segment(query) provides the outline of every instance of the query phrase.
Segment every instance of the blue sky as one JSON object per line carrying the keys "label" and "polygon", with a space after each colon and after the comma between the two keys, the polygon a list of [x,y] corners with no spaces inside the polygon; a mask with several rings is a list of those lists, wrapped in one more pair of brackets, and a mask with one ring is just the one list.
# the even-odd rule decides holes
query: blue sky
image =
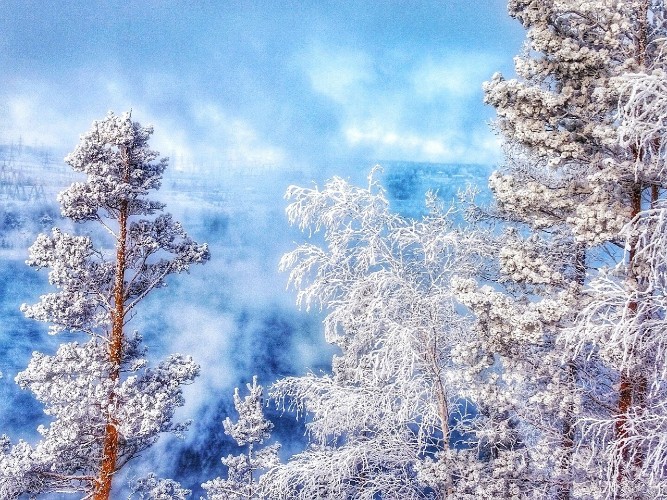
{"label": "blue sky", "polygon": [[154,146],[180,167],[189,165],[213,167],[226,163],[310,166],[350,158],[470,163],[493,163],[499,159],[498,147],[487,124],[494,111],[483,106],[480,85],[496,71],[511,73],[512,57],[519,51],[523,35],[520,25],[506,16],[506,0],[370,1],[160,1],[154,0],[45,2],[41,0],[1,0],[0,13],[0,143],[22,138],[25,144],[49,146],[59,153],[71,150],[91,122],[111,109],[117,112],[132,108],[135,120],[155,125]]}

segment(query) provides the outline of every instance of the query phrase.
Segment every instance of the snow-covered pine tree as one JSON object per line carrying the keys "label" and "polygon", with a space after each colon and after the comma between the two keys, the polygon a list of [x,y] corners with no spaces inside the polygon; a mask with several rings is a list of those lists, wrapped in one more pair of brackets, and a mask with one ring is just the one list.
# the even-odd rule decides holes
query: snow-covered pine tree
{"label": "snow-covered pine tree", "polygon": [[145,477],[138,480],[132,485],[132,493],[129,499],[146,500],[188,500],[191,494],[191,490],[182,488],[180,484],[174,480],[157,478],[152,472]]}
{"label": "snow-covered pine tree", "polygon": [[269,437],[274,424],[264,417],[263,406],[263,387],[257,384],[257,379],[255,375],[252,384],[246,384],[249,394],[242,399],[236,387],[234,395],[234,405],[239,417],[235,424],[228,416],[223,422],[225,433],[232,437],[240,447],[247,447],[246,452],[235,456],[231,454],[221,460],[228,470],[227,479],[216,478],[203,484],[208,500],[248,500],[264,498],[262,494],[257,471],[270,469],[279,463],[278,452],[281,444],[275,443],[265,446],[258,450],[257,446],[263,444]]}
{"label": "snow-covered pine tree", "polygon": [[[571,479],[575,406],[580,402],[575,380],[581,359],[574,359],[557,341],[560,330],[574,322],[575,310],[571,307],[581,284],[582,269],[577,264],[578,253],[572,239],[560,234],[529,236],[506,220],[501,221],[501,230],[486,242],[494,257],[476,279],[457,279],[453,281],[455,297],[475,314],[476,349],[495,360],[493,368],[476,373],[463,363],[462,369],[470,372],[473,381],[465,393],[478,409],[478,417],[471,421],[469,432],[475,433],[484,465],[464,475],[471,486],[466,492],[473,498],[509,497],[558,498]],[[502,219],[503,213],[495,214]]]}
{"label": "snow-covered pine tree", "polygon": [[43,295],[38,304],[22,307],[27,317],[50,323],[50,334],[66,333],[83,339],[61,344],[54,356],[35,352],[27,369],[16,376],[17,384],[32,391],[52,420],[50,424],[39,428],[42,438],[34,447],[22,441],[12,447],[4,437],[0,458],[0,497],[10,499],[25,493],[32,495],[51,492],[83,491],[96,500],[109,499],[114,474],[132,458],[152,444],[161,432],[181,432],[186,426],[172,422],[174,410],[183,404],[181,386],[192,381],[200,369],[189,356],[173,355],[154,368],[148,368],[138,333],[129,334],[127,327],[139,303],[153,289],[165,286],[167,275],[187,271],[191,264],[206,262],[209,258],[208,247],[193,242],[169,214],[161,214],[164,204],[148,199],[149,192],[159,188],[167,159],[158,160],[158,153],[149,149],[147,142],[153,130],[132,121],[129,112],[120,116],[109,113],[103,120],[94,122],[90,131],[83,135],[77,147],[65,160],[74,170],[87,176],[84,182],[76,182],[58,196],[63,215],[79,223],[97,223],[110,237],[96,247],[90,236],[71,235],[54,228],[51,235],[40,235],[31,248],[28,264],[38,269],[49,268],[49,281],[59,291]]}
{"label": "snow-covered pine tree", "polygon": [[[537,304],[561,296],[557,303],[562,312],[550,322],[538,319],[534,339],[518,339],[513,353],[498,351],[508,371],[516,373],[524,387],[533,383],[539,403],[548,402],[545,423],[554,415],[553,426],[535,425],[530,398],[513,409],[518,421],[539,436],[523,444],[543,471],[539,458],[550,452],[559,458],[554,465],[559,484],[544,493],[562,498],[581,497],[655,495],[665,475],[664,420],[664,317],[661,247],[663,236],[661,195],[665,187],[665,46],[667,35],[663,0],[562,0],[558,1],[510,0],[508,11],[528,29],[526,52],[515,59],[518,78],[506,80],[498,74],[485,86],[486,102],[494,106],[498,114],[496,125],[505,142],[508,160],[504,172],[494,174],[490,180],[500,217],[520,225],[499,251],[499,268],[516,289],[504,296],[514,304]],[[483,320],[488,314],[490,302],[470,286],[462,297]],[[548,362],[520,366],[538,349]],[[532,446],[547,438],[554,428],[560,429],[561,439],[552,436],[552,447]],[[556,379],[535,386],[549,364]]]}
{"label": "snow-covered pine tree", "polygon": [[[383,190],[371,176],[368,188],[358,188],[337,177],[326,183],[322,190],[291,187],[287,192],[292,201],[287,210],[290,221],[309,233],[323,233],[325,245],[304,244],[283,257],[281,268],[291,271],[290,282],[298,289],[298,303],[307,308],[318,306],[326,310],[325,338],[341,350],[334,358],[331,375],[310,375],[280,379],[270,390],[273,397],[287,402],[307,419],[310,448],[268,471],[261,480],[268,499],[348,498],[352,499],[444,497],[451,488],[455,477],[468,467],[468,460],[476,461],[476,453],[453,449],[455,438],[453,424],[461,412],[458,397],[467,381],[452,361],[453,353],[469,339],[467,318],[458,315],[449,283],[453,274],[471,274],[480,267],[483,238],[465,239],[470,235],[454,231],[447,214],[432,195],[427,198],[432,212],[420,221],[403,218],[391,212]],[[426,471],[437,454],[447,473],[435,479]],[[492,360],[478,358],[474,352],[458,352],[458,356],[487,367]]]}
{"label": "snow-covered pine tree", "polygon": [[618,102],[617,127],[613,130],[623,155],[617,161],[607,161],[628,193],[629,217],[618,237],[625,250],[624,257],[612,269],[602,269],[591,281],[586,291],[588,301],[577,326],[567,340],[578,342],[581,349],[591,346],[609,368],[619,375],[616,388],[617,398],[615,412],[599,415],[587,426],[587,430],[605,436],[599,448],[608,463],[608,474],[612,493],[629,498],[661,496],[667,489],[667,383],[665,367],[667,362],[665,323],[667,312],[665,275],[667,234],[664,190],[667,186],[665,166],[667,139],[666,129],[667,113],[665,86],[667,65],[667,9],[663,2],[643,1],[636,4],[630,13],[638,17],[631,38],[635,49],[634,64],[629,71],[611,79],[610,98]]}

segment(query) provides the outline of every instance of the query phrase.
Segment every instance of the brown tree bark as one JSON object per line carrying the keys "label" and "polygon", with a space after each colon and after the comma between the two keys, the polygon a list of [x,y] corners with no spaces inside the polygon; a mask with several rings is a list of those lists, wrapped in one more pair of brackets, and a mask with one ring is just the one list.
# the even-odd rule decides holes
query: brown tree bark
{"label": "brown tree bark", "polygon": [[[571,468],[574,451],[575,437],[575,410],[574,405],[572,402],[567,408],[563,421],[561,439],[561,444],[564,453],[560,468],[566,473],[568,478],[563,484],[559,486],[557,496],[558,500],[568,500],[571,498],[572,484]],[[585,283],[586,273],[586,247],[582,244],[578,244],[575,249],[575,280],[582,288]],[[578,367],[576,361],[570,359],[565,366],[567,380],[570,390],[574,393],[578,376]]]}
{"label": "brown tree bark", "polygon": [[[620,373],[620,379],[617,416],[615,423],[615,436],[618,460],[617,483],[621,483],[631,460],[637,466],[641,467],[644,460],[640,450],[635,450],[627,444],[627,439],[631,436],[628,427],[628,413],[633,406],[640,406],[644,403],[646,388],[646,378],[644,374],[635,372],[625,369]],[[650,8],[650,0],[643,0],[638,8],[637,17],[640,22],[635,38],[635,57],[637,64],[641,67],[646,66],[646,51],[648,44],[648,19]],[[637,241],[632,241],[628,255],[628,279],[637,291],[640,285],[634,271],[637,249]],[[643,186],[638,183],[633,186],[631,198],[631,209],[630,220],[634,219],[640,212],[643,192]],[[637,321],[642,321],[637,316],[638,304],[636,299],[630,301],[627,307],[629,315]],[[643,161],[642,151],[633,148],[632,154],[637,162]],[[651,205],[657,201],[658,190],[651,188]],[[632,351],[629,358],[633,357]]]}
{"label": "brown tree bark", "polygon": [[[642,393],[645,389],[645,383],[642,383],[642,375],[632,372],[628,369],[623,369],[620,375],[620,380],[618,400],[618,410],[615,425],[615,435],[618,458],[619,462],[616,481],[621,482],[632,456],[637,460],[637,454],[625,443],[631,434],[628,428],[628,413],[634,403],[643,399]],[[631,243],[628,255],[628,281],[633,283],[634,288],[638,288],[637,278],[633,272],[637,250],[637,241]],[[631,219],[638,215],[641,209],[642,189],[641,185],[635,185],[632,192],[631,205]],[[630,301],[627,306],[629,316],[636,319],[638,304],[636,299]]]}
{"label": "brown tree bark", "polygon": [[[125,278],[127,250],[127,226],[129,215],[129,202],[125,200],[120,203],[118,221],[119,228],[116,249],[116,265],[113,290],[114,308],[111,314],[111,332],[109,338],[108,354],[111,367],[109,375],[110,381],[115,382],[119,379],[122,360],[123,332],[125,316]],[[116,470],[119,450],[119,443],[118,422],[113,412],[118,403],[116,394],[113,390],[109,396],[107,421],[105,429],[103,448],[99,474],[95,484],[93,495],[93,500],[108,500],[110,495],[113,476]],[[124,182],[129,182],[130,176],[130,162],[127,148],[122,148],[121,153],[124,165]]]}

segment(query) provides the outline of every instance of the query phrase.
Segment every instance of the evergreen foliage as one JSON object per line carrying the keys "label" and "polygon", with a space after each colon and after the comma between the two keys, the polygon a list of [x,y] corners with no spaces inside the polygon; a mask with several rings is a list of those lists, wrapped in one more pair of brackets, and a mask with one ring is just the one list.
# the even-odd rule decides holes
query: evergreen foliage
{"label": "evergreen foliage", "polygon": [[140,335],[127,333],[126,327],[140,301],[152,290],[166,285],[165,279],[169,274],[187,271],[192,264],[206,262],[209,257],[207,246],[194,243],[170,215],[160,214],[164,204],[148,199],[149,192],[158,188],[167,161],[147,147],[152,130],[131,121],[129,113],[119,116],[109,113],[105,119],[95,122],[66,161],[73,169],[86,175],[86,180],[74,183],[59,195],[63,215],[79,223],[98,223],[109,233],[112,247],[96,246],[90,237],[64,233],[55,228],[50,235],[41,234],[30,249],[29,265],[37,269],[50,268],[48,279],[57,291],[42,296],[38,304],[22,306],[26,317],[49,323],[50,334],[69,332],[81,340],[63,343],[53,355],[35,352],[28,367],[15,378],[22,388],[30,389],[45,406],[45,413],[52,419],[50,425],[38,428],[42,438],[34,447],[22,441],[13,446],[4,438],[0,463],[0,497],[10,499],[25,493],[34,495],[51,492],[82,491],[96,499],[109,498],[113,475],[135,456],[155,442],[161,432],[183,432],[187,425],[172,422],[174,410],[183,404],[181,386],[193,381],[200,369],[189,356],[173,355],[152,368],[148,367]]}
{"label": "evergreen foliage", "polygon": [[236,456],[230,454],[222,459],[222,463],[227,466],[227,479],[216,478],[203,484],[208,500],[247,500],[263,498],[256,471],[269,469],[279,464],[278,451],[281,446],[277,443],[265,446],[259,450],[255,448],[270,438],[270,432],[273,427],[272,423],[263,416],[263,388],[257,384],[257,377],[253,377],[252,385],[246,384],[249,394],[242,400],[237,387],[234,394],[234,405],[239,417],[235,424],[228,416],[223,422],[225,433],[232,437],[238,445],[247,447],[247,451]]}

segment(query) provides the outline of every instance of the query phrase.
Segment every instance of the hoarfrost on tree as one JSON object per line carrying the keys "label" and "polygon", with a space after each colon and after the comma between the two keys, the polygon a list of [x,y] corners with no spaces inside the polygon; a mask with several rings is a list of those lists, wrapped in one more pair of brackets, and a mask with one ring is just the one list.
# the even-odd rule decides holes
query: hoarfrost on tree
{"label": "hoarfrost on tree", "polygon": [[308,449],[265,473],[261,481],[269,498],[411,498],[426,498],[438,488],[443,494],[453,487],[456,464],[446,470],[451,474],[436,484],[428,484],[418,472],[421,463],[439,450],[446,457],[454,442],[453,432],[466,380],[451,358],[455,350],[465,351],[483,369],[492,361],[471,355],[476,340],[469,337],[469,319],[458,314],[451,287],[454,276],[468,276],[482,265],[484,257],[484,236],[455,230],[445,209],[431,193],[427,198],[431,213],[420,220],[405,219],[391,212],[385,194],[371,172],[368,188],[358,188],[337,177],[326,183],[323,189],[290,187],[287,195],[292,201],[287,210],[290,222],[309,232],[323,232],[325,245],[304,244],[284,256],[280,267],[290,271],[289,281],[297,288],[297,303],[308,308],[318,306],[327,312],[324,325],[326,339],[341,349],[333,359],[332,375],[310,375],[281,379],[271,388],[271,395],[307,417],[307,429],[311,444]]}
{"label": "hoarfrost on tree", "polygon": [[[664,310],[661,275],[664,261],[655,249],[664,242],[662,221],[665,149],[665,55],[667,32],[664,1],[656,0],[565,0],[548,2],[510,0],[509,11],[527,30],[526,50],[514,60],[518,77],[508,80],[497,74],[485,85],[485,101],[497,109],[496,128],[505,141],[506,167],[492,176],[489,183],[495,197],[495,209],[488,217],[515,225],[498,239],[497,279],[506,290],[486,290],[481,282],[460,287],[460,298],[476,313],[490,353],[498,356],[509,390],[523,395],[509,404],[507,422],[512,422],[522,444],[511,452],[529,459],[524,478],[531,478],[531,488],[542,484],[544,497],[587,498],[654,496],[665,487],[664,409]],[[529,336],[517,337],[517,317],[491,315],[498,300],[506,310],[528,311],[553,302],[548,317],[537,316]],[[508,345],[488,344],[497,329]],[[503,332],[502,323],[506,321],[512,332]],[[507,388],[497,395],[504,400]]]}
{"label": "hoarfrost on tree", "polygon": [[257,471],[270,469],[279,463],[278,453],[280,445],[276,443],[263,446],[260,450],[255,448],[270,438],[270,432],[274,425],[264,416],[263,387],[257,384],[257,379],[255,375],[252,384],[246,384],[249,394],[241,399],[237,387],[234,394],[234,405],[239,417],[235,424],[228,416],[223,422],[225,433],[233,438],[240,447],[247,447],[246,452],[235,456],[231,454],[221,460],[227,468],[227,479],[216,478],[203,484],[202,487],[206,490],[208,500],[246,500],[264,498],[261,487],[261,480],[258,476]]}
{"label": "hoarfrost on tree", "polygon": [[170,479],[163,479],[157,478],[152,472],[149,475],[136,481],[133,485],[130,499],[134,498],[138,500],[187,500],[191,494],[191,490],[182,488],[179,483]]}
{"label": "hoarfrost on tree", "polygon": [[86,175],[86,180],[74,183],[59,195],[63,215],[81,223],[92,222],[100,225],[109,237],[96,245],[90,236],[67,234],[55,228],[50,235],[41,234],[30,249],[29,265],[38,269],[49,268],[48,280],[58,291],[43,295],[37,304],[21,307],[27,317],[49,323],[49,333],[67,332],[79,340],[63,343],[53,356],[35,352],[28,367],[16,377],[17,384],[33,392],[51,419],[50,425],[38,428],[42,438],[34,447],[23,442],[11,446],[4,440],[0,462],[0,493],[3,498],[15,498],[23,492],[33,495],[51,492],[82,491],[97,499],[109,498],[113,475],[130,460],[153,443],[162,432],[182,432],[188,425],[171,422],[174,410],[183,405],[182,386],[193,381],[200,369],[189,356],[174,354],[152,368],[148,367],[140,335],[125,330],[138,304],[153,289],[165,286],[167,275],[187,271],[192,264],[203,263],[209,259],[208,247],[192,241],[170,215],[162,214],[163,204],[149,199],[147,194],[158,188],[167,160],[158,158],[158,153],[149,149],[147,142],[153,130],[132,121],[129,113],[118,116],[110,112],[103,120],[95,122],[66,161],[73,169]]}

